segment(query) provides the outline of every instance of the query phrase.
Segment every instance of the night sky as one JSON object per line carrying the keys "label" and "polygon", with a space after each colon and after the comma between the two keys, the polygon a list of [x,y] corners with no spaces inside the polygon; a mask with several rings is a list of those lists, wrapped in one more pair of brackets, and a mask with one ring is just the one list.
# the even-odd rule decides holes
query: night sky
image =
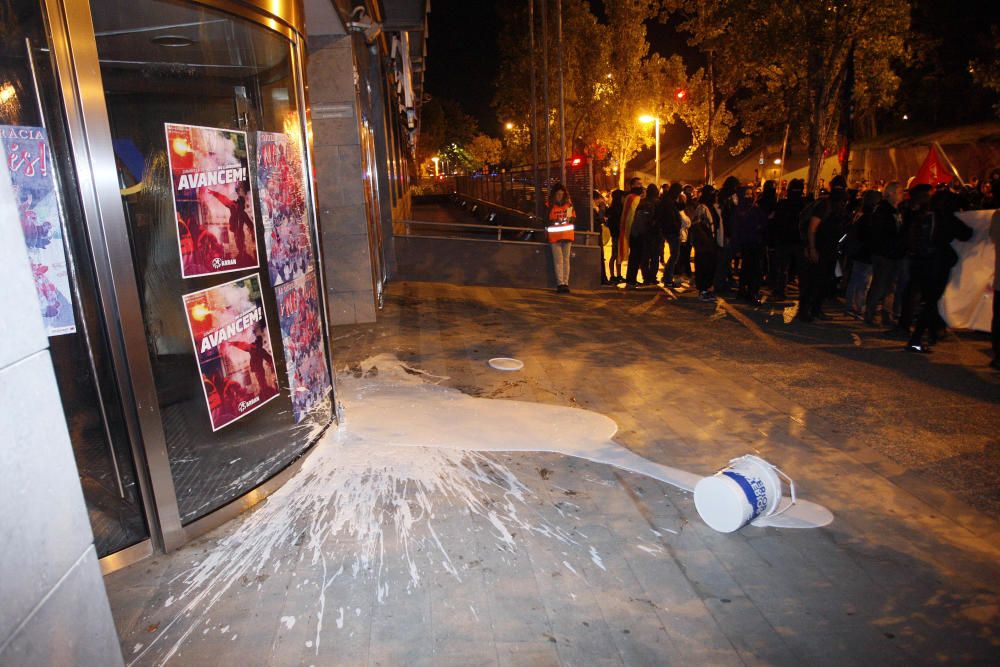
{"label": "night sky", "polygon": [[[990,108],[995,96],[972,85],[966,71],[969,59],[991,53],[990,24],[996,25],[1000,14],[996,8],[996,0],[964,0],[960,4],[936,0],[916,0],[914,12],[914,27],[941,41],[931,49],[932,57],[921,65],[916,63],[904,78],[897,109],[886,111],[888,126],[899,109],[931,126],[944,126],[997,118]],[[432,96],[456,101],[479,122],[481,129],[495,136],[499,135],[499,124],[492,106],[499,63],[497,44],[499,21],[496,10],[497,2],[527,2],[521,0],[433,0],[430,13],[426,83],[426,92]],[[679,52],[691,66],[701,65],[698,54],[686,45],[685,36],[677,33],[672,26],[652,22],[649,26],[649,38],[653,49],[666,56]],[[601,0],[590,0],[595,14],[603,20]]]}

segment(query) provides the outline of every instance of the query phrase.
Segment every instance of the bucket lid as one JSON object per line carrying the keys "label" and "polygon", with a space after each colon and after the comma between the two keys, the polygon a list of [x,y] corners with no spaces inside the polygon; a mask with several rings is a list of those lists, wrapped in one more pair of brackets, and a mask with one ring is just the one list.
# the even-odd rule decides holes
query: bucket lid
{"label": "bucket lid", "polygon": [[493,358],[488,361],[489,366],[497,370],[508,371],[519,371],[524,367],[524,363],[520,360],[512,358],[498,357],[497,358]]}
{"label": "bucket lid", "polygon": [[747,523],[752,510],[743,491],[733,480],[721,475],[714,475],[700,480],[696,485],[694,491],[694,499],[696,508],[703,521],[716,531],[726,533],[736,531]]}

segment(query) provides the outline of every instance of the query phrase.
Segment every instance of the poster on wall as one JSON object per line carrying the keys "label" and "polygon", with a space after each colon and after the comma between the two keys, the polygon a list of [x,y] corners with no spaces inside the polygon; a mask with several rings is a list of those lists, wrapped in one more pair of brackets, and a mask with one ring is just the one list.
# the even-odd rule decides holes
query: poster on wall
{"label": "poster on wall", "polygon": [[0,125],[0,136],[16,199],[20,220],[43,320],[49,337],[76,332],[63,235],[63,227],[46,132],[43,128],[22,126]]}
{"label": "poster on wall", "polygon": [[188,324],[196,354],[213,431],[217,431],[256,410],[279,395],[279,391],[271,341],[262,299],[259,273],[183,296]]}
{"label": "poster on wall", "polygon": [[287,368],[294,419],[297,424],[319,404],[325,400],[331,389],[330,379],[324,351],[315,272],[310,272],[275,287],[280,323],[280,328]]}
{"label": "poster on wall", "polygon": [[258,261],[254,206],[250,178],[246,133],[241,131],[166,123],[165,128],[182,272],[184,278],[223,273],[257,267]]}
{"label": "poster on wall", "polygon": [[276,286],[300,277],[313,270],[313,255],[308,223],[305,186],[302,168],[302,156],[300,147],[287,134],[264,132],[257,132],[257,187],[259,195],[269,273],[272,285]]}

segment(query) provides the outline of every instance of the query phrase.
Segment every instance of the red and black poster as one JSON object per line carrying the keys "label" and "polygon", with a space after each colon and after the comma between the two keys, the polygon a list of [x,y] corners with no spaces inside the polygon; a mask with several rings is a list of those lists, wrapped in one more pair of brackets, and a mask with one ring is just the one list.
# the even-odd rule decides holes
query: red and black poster
{"label": "red and black poster", "polygon": [[254,275],[185,295],[183,299],[188,323],[197,357],[212,428],[216,431],[251,413],[279,395],[279,390],[270,337],[261,294],[259,274]]}
{"label": "red and black poster", "polygon": [[174,209],[177,225],[182,274],[184,278],[222,273],[258,267],[258,260],[254,205],[251,186],[246,132],[167,123],[165,129],[172,183]]}
{"label": "red and black poster", "polygon": [[315,272],[309,272],[293,280],[283,283],[275,288],[278,307],[280,327],[287,368],[294,419],[297,424],[319,405],[324,404],[331,389],[331,384],[323,346]]}

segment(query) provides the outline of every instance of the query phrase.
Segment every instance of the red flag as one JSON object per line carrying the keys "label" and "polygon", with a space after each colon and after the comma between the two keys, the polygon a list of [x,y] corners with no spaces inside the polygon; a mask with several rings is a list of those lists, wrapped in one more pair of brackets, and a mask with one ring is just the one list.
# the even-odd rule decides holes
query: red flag
{"label": "red flag", "polygon": [[945,163],[941,158],[935,145],[931,145],[929,152],[925,160],[919,169],[911,185],[923,184],[936,185],[942,182],[950,182],[952,175]]}

